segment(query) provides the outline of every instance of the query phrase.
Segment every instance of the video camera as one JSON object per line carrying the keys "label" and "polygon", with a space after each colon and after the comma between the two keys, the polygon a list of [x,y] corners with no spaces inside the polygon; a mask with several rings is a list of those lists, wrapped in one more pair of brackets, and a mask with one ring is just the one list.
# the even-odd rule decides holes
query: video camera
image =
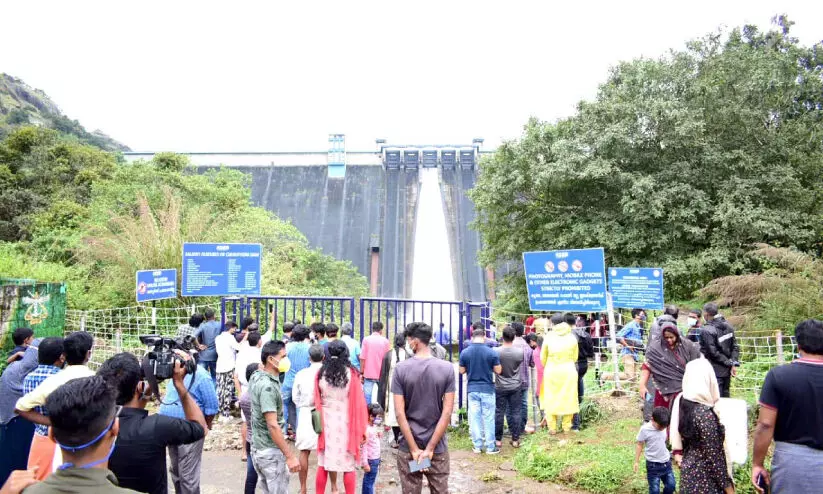
{"label": "video camera", "polygon": [[[157,382],[171,378],[174,373],[174,367],[175,361],[179,361],[185,368],[187,374],[194,374],[196,370],[196,338],[190,335],[174,338],[164,337],[157,335],[140,336],[140,341],[151,349],[144,359],[143,368],[145,376],[151,383],[152,377]],[[186,360],[177,355],[173,350],[182,350],[192,355],[192,359]],[[151,377],[147,374],[150,369]]]}

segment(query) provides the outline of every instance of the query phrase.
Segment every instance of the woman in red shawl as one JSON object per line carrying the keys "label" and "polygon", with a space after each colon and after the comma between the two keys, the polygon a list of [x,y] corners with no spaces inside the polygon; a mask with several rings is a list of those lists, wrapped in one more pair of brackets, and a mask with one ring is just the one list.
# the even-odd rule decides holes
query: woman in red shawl
{"label": "woman in red shawl", "polygon": [[335,340],[328,343],[328,359],[324,360],[322,368],[318,372],[315,390],[315,406],[320,413],[322,430],[318,438],[318,470],[316,478],[316,492],[321,494],[325,492],[328,477],[331,476],[333,491],[336,484],[337,473],[343,472],[345,494],[354,494],[356,489],[356,466],[360,464],[360,447],[365,440],[365,434],[368,423],[368,413],[359,373],[351,367],[347,345],[342,340]]}

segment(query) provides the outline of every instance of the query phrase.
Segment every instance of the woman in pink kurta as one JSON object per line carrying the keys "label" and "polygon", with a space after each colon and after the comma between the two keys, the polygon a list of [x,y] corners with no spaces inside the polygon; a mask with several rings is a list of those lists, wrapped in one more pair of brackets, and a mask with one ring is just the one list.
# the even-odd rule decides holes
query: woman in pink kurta
{"label": "woman in pink kurta", "polygon": [[327,476],[331,478],[333,491],[335,491],[337,474],[342,472],[346,494],[354,494],[356,486],[356,466],[359,460],[360,446],[364,440],[367,421],[367,411],[359,374],[351,366],[346,344],[338,339],[328,344],[328,358],[318,372],[315,393],[315,403],[321,414],[322,430],[318,438],[318,471],[316,479],[316,493],[325,493]]}

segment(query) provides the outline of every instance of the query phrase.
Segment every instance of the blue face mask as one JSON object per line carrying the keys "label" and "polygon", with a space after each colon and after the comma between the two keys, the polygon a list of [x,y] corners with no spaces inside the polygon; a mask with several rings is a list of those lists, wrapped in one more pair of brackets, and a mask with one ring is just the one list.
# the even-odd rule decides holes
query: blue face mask
{"label": "blue face mask", "polygon": [[[112,428],[122,407],[117,407],[115,415],[111,422],[97,437],[85,444],[78,446],[67,446],[57,443],[58,446],[63,450],[71,452],[76,452],[91,447],[100,441]],[[59,466],[57,470],[65,470],[71,468],[89,469],[108,461],[113,453],[116,443],[116,438],[115,438],[106,456],[102,459],[83,465],[76,465],[72,463],[65,463]]]}

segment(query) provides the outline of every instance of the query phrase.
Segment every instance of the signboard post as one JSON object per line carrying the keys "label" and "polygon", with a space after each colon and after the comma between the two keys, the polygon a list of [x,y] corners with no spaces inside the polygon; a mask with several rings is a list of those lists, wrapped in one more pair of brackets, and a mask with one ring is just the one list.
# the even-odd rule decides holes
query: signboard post
{"label": "signboard post", "polygon": [[173,298],[177,297],[177,269],[162,269],[160,270],[142,270],[136,271],[135,277],[136,283],[135,287],[136,299],[137,303]]}
{"label": "signboard post", "polygon": [[650,310],[662,310],[664,306],[663,273],[663,268],[613,268],[608,269],[609,277],[609,290],[613,297],[614,308],[640,308]]}
{"label": "signboard post", "polygon": [[258,244],[248,244],[184,243],[182,257],[182,277],[181,294],[186,297],[207,296],[228,296],[261,295],[261,276],[262,246]]}
{"label": "signboard post", "polygon": [[592,312],[603,312],[607,310],[606,284],[604,252],[602,248],[592,248],[522,253],[523,257],[530,309],[537,311]]}

